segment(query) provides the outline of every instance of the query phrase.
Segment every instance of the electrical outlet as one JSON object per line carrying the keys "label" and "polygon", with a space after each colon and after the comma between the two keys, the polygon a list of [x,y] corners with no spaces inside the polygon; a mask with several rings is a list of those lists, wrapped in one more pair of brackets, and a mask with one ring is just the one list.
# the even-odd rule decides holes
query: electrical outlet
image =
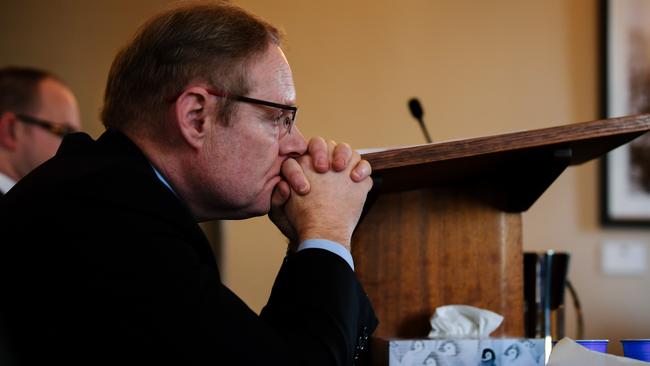
{"label": "electrical outlet", "polygon": [[603,272],[608,275],[617,276],[638,276],[643,275],[646,271],[647,253],[646,242],[635,240],[607,240],[602,244],[601,257],[601,263]]}

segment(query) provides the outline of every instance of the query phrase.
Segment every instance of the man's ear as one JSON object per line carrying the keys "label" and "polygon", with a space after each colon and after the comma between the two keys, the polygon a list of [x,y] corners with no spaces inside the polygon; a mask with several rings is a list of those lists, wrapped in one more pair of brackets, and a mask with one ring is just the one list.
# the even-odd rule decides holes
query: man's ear
{"label": "man's ear", "polygon": [[14,112],[5,112],[0,115],[0,145],[3,149],[11,151],[15,150],[18,144],[16,136],[16,125],[18,120]]}
{"label": "man's ear", "polygon": [[210,128],[208,114],[211,108],[208,108],[210,97],[205,88],[197,87],[190,87],[179,96],[174,105],[175,121],[180,133],[189,145],[195,148],[199,148],[203,144],[205,139],[208,135],[207,132]]}

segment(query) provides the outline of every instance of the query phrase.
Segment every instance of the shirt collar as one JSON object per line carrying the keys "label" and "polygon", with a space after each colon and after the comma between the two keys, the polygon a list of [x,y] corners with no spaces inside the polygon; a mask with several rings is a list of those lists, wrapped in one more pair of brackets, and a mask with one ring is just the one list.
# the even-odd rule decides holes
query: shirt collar
{"label": "shirt collar", "polygon": [[176,195],[176,193],[172,187],[169,183],[155,167],[150,163],[152,168],[155,173],[157,177],[170,191]]}
{"label": "shirt collar", "polygon": [[16,183],[13,179],[4,174],[0,172],[0,190],[3,194],[8,192]]}

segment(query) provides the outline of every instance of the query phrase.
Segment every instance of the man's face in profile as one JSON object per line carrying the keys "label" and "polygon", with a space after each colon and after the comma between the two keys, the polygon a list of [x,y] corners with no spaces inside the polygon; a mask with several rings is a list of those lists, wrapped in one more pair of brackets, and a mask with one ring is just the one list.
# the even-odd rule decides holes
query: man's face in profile
{"label": "man's face in profile", "polygon": [[[283,111],[269,107],[238,102],[229,125],[217,123],[211,145],[206,151],[205,160],[209,168],[205,171],[211,181],[211,196],[224,198],[229,202],[224,202],[236,216],[241,218],[266,214],[270,208],[271,195],[276,184],[281,180],[280,171],[283,162],[291,156],[304,154],[307,147],[306,141],[295,125],[289,134],[285,134],[282,124],[278,124],[278,117]],[[280,48],[271,44],[267,51],[251,64],[248,72],[252,87],[247,96],[276,103],[291,105],[295,104],[295,91],[290,68]]]}
{"label": "man's face in profile", "polygon": [[[59,82],[50,78],[46,78],[39,83],[39,96],[37,106],[34,111],[25,114],[31,117],[50,122],[67,126],[75,130],[81,130],[79,111],[76,99],[70,90]],[[54,156],[62,140],[60,136],[40,126],[24,123],[17,123],[16,129],[21,129],[22,137],[17,152],[18,160],[16,165],[18,174],[21,178],[47,160]]]}

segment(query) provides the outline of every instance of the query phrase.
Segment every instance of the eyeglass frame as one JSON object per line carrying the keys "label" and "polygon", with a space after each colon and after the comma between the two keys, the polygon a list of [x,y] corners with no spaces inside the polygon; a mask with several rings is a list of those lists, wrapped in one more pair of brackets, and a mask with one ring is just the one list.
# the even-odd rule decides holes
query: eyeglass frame
{"label": "eyeglass frame", "polygon": [[[250,104],[259,105],[265,106],[283,110],[291,111],[292,115],[291,118],[291,122],[288,128],[286,128],[287,134],[290,134],[292,128],[295,123],[298,107],[296,106],[287,105],[273,102],[249,97],[233,94],[228,93],[213,89],[209,88],[205,88],[208,94],[219,97],[231,100]],[[169,102],[173,102],[177,100],[180,94],[175,97],[167,99]]]}
{"label": "eyeglass frame", "polygon": [[16,113],[17,119],[24,123],[33,125],[38,126],[62,138],[71,133],[78,132],[75,128],[68,126],[64,124],[45,120],[24,114]]}

